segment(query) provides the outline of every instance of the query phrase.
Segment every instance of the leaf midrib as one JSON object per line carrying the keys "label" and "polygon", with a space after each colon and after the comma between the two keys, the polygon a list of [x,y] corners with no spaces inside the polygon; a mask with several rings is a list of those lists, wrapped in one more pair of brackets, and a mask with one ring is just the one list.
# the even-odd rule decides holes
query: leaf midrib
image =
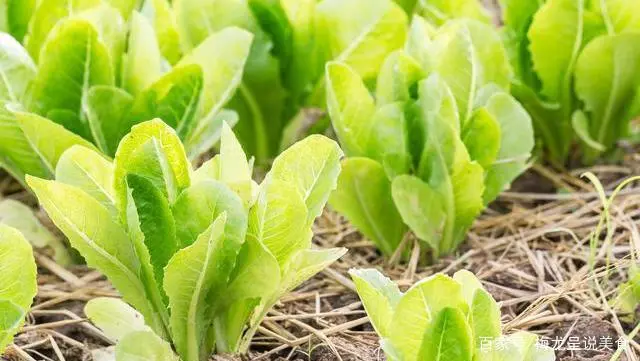
{"label": "leaf midrib", "polygon": [[367,206],[368,202],[365,201],[360,190],[359,181],[358,183],[357,178],[354,177],[352,182],[355,193],[359,204],[360,204],[366,219],[372,229],[377,237],[385,243],[384,247],[387,252],[392,252],[391,245],[390,247],[391,242],[386,238],[378,226],[378,222],[375,221],[369,211],[369,209]]}
{"label": "leaf midrib", "polygon": [[116,202],[112,195],[83,167],[78,161],[74,159],[73,162],[82,173],[92,182],[104,196],[106,196],[109,201],[115,206]]}
{"label": "leaf midrib", "polygon": [[202,266],[202,271],[199,273],[195,288],[190,301],[187,318],[187,326],[188,348],[187,361],[192,360],[197,361],[199,357],[199,341],[197,333],[197,326],[198,324],[197,313],[200,297],[203,287],[204,279],[208,269],[211,257],[212,239],[214,234],[212,229],[208,240],[205,259]]}
{"label": "leaf midrib", "polygon": [[[85,243],[101,256],[108,261],[123,273],[137,289],[141,294],[146,296],[145,288],[140,279],[126,266],[118,259],[96,244],[67,217],[56,204],[55,202],[48,202],[52,207],[61,217],[65,222],[68,225],[76,232]],[[147,304],[150,310],[154,309],[153,305]],[[147,302],[149,301],[144,297]]]}

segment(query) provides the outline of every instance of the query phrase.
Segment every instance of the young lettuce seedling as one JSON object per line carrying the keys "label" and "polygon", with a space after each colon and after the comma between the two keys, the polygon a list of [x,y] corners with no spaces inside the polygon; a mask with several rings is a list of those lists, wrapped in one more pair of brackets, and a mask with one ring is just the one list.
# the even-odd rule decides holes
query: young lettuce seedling
{"label": "young lettuce seedling", "polygon": [[516,71],[516,79],[512,91],[532,115],[538,136],[542,141],[550,159],[563,166],[566,161],[573,141],[580,140],[583,160],[589,164],[605,152],[614,150],[616,142],[632,136],[631,121],[640,115],[640,48],[640,3],[635,0],[610,1],[560,0],[535,1],[501,0],[503,9],[504,33],[511,60]]}
{"label": "young lettuce seedling", "polygon": [[363,234],[375,242],[384,254],[391,255],[399,245],[408,227],[420,239],[430,246],[435,256],[450,253],[459,245],[469,227],[482,210],[525,169],[533,147],[533,132],[530,118],[523,108],[509,93],[510,69],[506,53],[498,34],[489,26],[474,20],[454,20],[436,30],[420,17],[415,17],[405,49],[390,54],[378,77],[374,98],[359,75],[346,64],[334,62],[327,66],[328,106],[334,129],[348,157],[344,162],[337,189],[329,203],[349,219]]}
{"label": "young lettuce seedling", "polygon": [[278,157],[263,182],[258,186],[251,178],[251,168],[245,154],[230,128],[225,124],[222,129],[220,153],[193,172],[177,133],[159,119],[135,125],[120,143],[113,163],[88,148],[76,145],[65,152],[58,163],[55,182],[28,176],[26,180],[51,218],[90,265],[105,274],[124,298],[145,319],[122,326],[121,318],[136,317],[136,312],[120,300],[100,300],[89,302],[87,315],[117,343],[117,360],[174,359],[172,346],[183,361],[206,360],[212,351],[230,353],[245,352],[263,317],[281,296],[329,265],[345,253],[344,249],[315,250],[311,248],[312,222],[320,215],[331,192],[336,186],[342,152],[334,141],[319,135],[311,136],[295,144]]}
{"label": "young lettuce seedling", "polygon": [[239,85],[254,35],[237,27],[225,28],[207,35],[198,45],[182,55],[166,48],[171,21],[164,17],[170,9],[166,0],[147,0],[141,12],[134,10],[134,6],[121,8],[125,2],[117,1],[40,1],[29,19],[29,28],[23,44],[8,34],[0,32],[0,164],[20,180],[27,174],[48,178],[53,177],[58,160],[64,151],[75,144],[97,149],[109,156],[113,156],[121,139],[137,123],[158,117],[175,129],[185,145],[189,157],[193,158],[208,150],[218,141],[222,122],[235,123],[238,115],[223,109]]}
{"label": "young lettuce seedling", "polygon": [[5,348],[11,343],[14,336],[22,327],[26,315],[30,308],[37,291],[36,266],[32,251],[32,247],[19,231],[5,225],[0,224],[0,341],[0,355],[4,352]]}
{"label": "young lettuce seedling", "polygon": [[554,361],[555,357],[553,350],[539,344],[537,335],[525,332],[520,332],[507,336],[502,335],[500,307],[490,294],[484,290],[481,283],[470,271],[459,271],[452,278],[440,273],[418,282],[403,294],[395,284],[375,269],[353,269],[350,273],[355,283],[357,291],[374,328],[381,338],[381,345],[389,360],[396,361],[444,360],[451,361],[525,361],[529,360],[544,361]]}

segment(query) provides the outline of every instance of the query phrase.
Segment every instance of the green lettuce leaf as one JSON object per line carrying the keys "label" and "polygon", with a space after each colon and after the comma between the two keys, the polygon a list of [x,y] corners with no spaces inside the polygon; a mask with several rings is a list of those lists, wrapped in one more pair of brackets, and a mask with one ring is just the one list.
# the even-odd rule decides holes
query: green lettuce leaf
{"label": "green lettuce leaf", "polygon": [[173,339],[179,354],[183,360],[196,361],[206,358],[212,350],[205,345],[208,328],[213,320],[210,317],[211,309],[215,309],[221,302],[221,298],[242,242],[227,243],[224,232],[226,220],[226,213],[222,213],[205,232],[200,235],[192,245],[182,249],[176,253],[167,266],[164,287],[170,301],[171,315],[171,327]]}
{"label": "green lettuce leaf", "polygon": [[446,217],[444,206],[444,202],[441,195],[427,184],[417,177],[409,175],[403,175],[395,178],[392,183],[392,192],[393,200],[402,218],[416,236],[420,239],[428,243],[432,248],[437,249],[440,247],[440,238]]}
{"label": "green lettuce leaf", "polygon": [[7,23],[7,30],[17,41],[22,42],[28,29],[29,23],[32,17],[36,7],[36,0],[6,0]]}
{"label": "green lettuce leaf", "polygon": [[20,232],[8,226],[0,224],[0,260],[3,271],[0,275],[0,354],[11,341],[22,326],[26,314],[30,308],[37,291],[36,272],[36,265],[33,258],[31,246]]}
{"label": "green lettuce leaf", "polygon": [[152,84],[161,76],[162,72],[161,54],[159,46],[153,26],[144,16],[137,12],[133,12],[130,22],[128,49],[125,58],[123,69],[123,88],[132,95],[136,95]]}
{"label": "green lettuce leaf", "polygon": [[150,180],[136,174],[129,174],[127,177],[127,185],[131,191],[132,206],[135,207],[136,219],[135,225],[129,224],[129,227],[138,226],[144,237],[144,243],[149,253],[150,261],[153,268],[154,277],[157,284],[163,284],[164,270],[177,249],[176,228],[169,203],[167,199],[160,189],[156,188]]}
{"label": "green lettuce leaf", "polygon": [[187,149],[188,154],[190,159],[195,159],[213,148],[220,141],[222,130],[222,124],[226,123],[229,127],[233,127],[237,125],[239,121],[239,116],[237,112],[229,109],[222,109],[219,113],[214,116],[211,120],[206,122],[206,126],[196,135],[190,139],[190,143]]}
{"label": "green lettuce leaf", "polygon": [[383,168],[379,163],[367,158],[347,158],[342,163],[342,171],[339,177],[337,190],[331,195],[330,206],[342,214],[368,238],[373,241],[376,245],[385,255],[390,256],[400,243],[406,230],[406,226],[404,225],[391,196],[391,183],[388,179]]}
{"label": "green lettuce leaf", "polygon": [[141,261],[136,253],[127,233],[113,217],[108,210],[92,197],[78,188],[54,181],[49,181],[33,177],[28,177],[27,182],[37,196],[42,206],[56,225],[68,238],[72,246],[78,250],[84,257],[88,265],[103,272],[121,293],[125,301],[133,305],[145,318],[151,327],[155,330],[162,330],[162,315],[156,313],[162,311],[153,304],[141,278]]}
{"label": "green lettuce leaf", "polygon": [[500,125],[495,117],[485,108],[478,108],[472,115],[468,125],[462,136],[462,140],[472,160],[477,162],[485,169],[491,167],[496,160],[502,143],[501,137],[502,135]]}
{"label": "green lettuce leaf", "polygon": [[606,0],[602,1],[595,1],[590,4],[603,19],[608,34],[617,34],[630,31],[635,31],[640,30],[640,4],[634,1]]}
{"label": "green lettuce leaf", "polygon": [[463,19],[452,21],[440,28],[434,38],[431,48],[434,69],[450,86],[458,107],[462,130],[466,127],[473,113],[474,102],[481,88],[489,84],[494,84],[504,89],[509,89],[510,80],[512,76],[508,58],[500,37],[491,26],[472,20]]}
{"label": "green lettuce leaf", "polygon": [[99,297],[90,300],[84,307],[84,311],[87,317],[104,332],[107,337],[115,343],[117,343],[131,333],[139,331],[152,331],[145,323],[144,317],[138,312],[130,306],[121,300],[116,298]]}
{"label": "green lettuce leaf", "polygon": [[157,117],[161,119],[176,130],[181,139],[186,139],[200,121],[199,114],[204,81],[202,68],[196,64],[177,66],[167,73],[136,97],[132,112],[132,118],[136,121],[142,121]]}
{"label": "green lettuce leaf", "polygon": [[397,285],[377,271],[370,269],[366,269],[358,270],[354,269],[349,272],[355,284],[357,291],[376,331],[382,338],[388,337],[388,327],[391,322],[395,308],[400,300],[402,295]]}
{"label": "green lettuce leaf", "polygon": [[88,122],[83,112],[83,101],[92,86],[99,85],[114,85],[114,71],[108,47],[101,40],[97,31],[89,21],[77,19],[69,19],[59,23],[45,43],[39,61],[38,75],[35,80],[33,92],[33,108],[38,114],[42,115],[63,126],[68,130],[86,139],[90,140],[92,136]]}
{"label": "green lettuce leaf", "polygon": [[176,233],[180,248],[191,245],[211,224],[215,219],[225,212],[227,216],[225,235],[231,242],[240,242],[244,239],[247,225],[247,214],[240,197],[224,184],[215,180],[206,180],[193,185],[182,192],[173,206],[172,210],[176,226]]}
{"label": "green lettuce leaf", "polygon": [[244,203],[247,208],[251,207],[255,200],[256,186],[251,177],[251,168],[241,145],[228,124],[223,123],[222,127],[220,147],[219,170],[219,180],[227,185],[242,198]]}
{"label": "green lettuce leaf", "polygon": [[431,45],[432,39],[436,32],[435,27],[420,16],[414,15],[412,19],[406,42],[403,50],[422,66],[421,67],[424,72],[429,72],[432,68],[432,56],[429,49]]}
{"label": "green lettuce leaf", "polygon": [[528,85],[536,88],[540,85],[534,70],[529,49],[529,39],[527,34],[533,18],[535,14],[544,3],[546,1],[499,0],[502,10],[502,16],[504,24],[503,33],[506,48],[514,71],[518,78]]}
{"label": "green lettuce leaf", "polygon": [[174,354],[170,344],[165,341],[152,332],[148,331],[138,331],[127,334],[116,346],[116,360],[121,361],[177,361],[181,360]]}
{"label": "green lettuce leaf", "polygon": [[542,83],[542,93],[549,100],[558,102],[566,109],[570,109],[572,101],[572,77],[580,52],[584,45],[584,20],[585,4],[584,0],[548,0],[535,15],[528,33],[530,41],[530,49],[534,68]]}
{"label": "green lettuce leaf", "polygon": [[190,185],[191,166],[188,160],[183,146],[174,130],[160,120],[156,119],[134,126],[129,134],[123,138],[117,150],[114,162],[114,189],[116,193],[118,207],[121,212],[125,212],[127,202],[126,174],[133,173],[149,178],[162,190],[171,204],[175,202],[179,193]]}
{"label": "green lettuce leaf", "polygon": [[440,312],[450,308],[458,310],[463,314],[467,313],[468,307],[463,297],[461,286],[452,279],[440,273],[417,283],[406,292],[395,307],[393,318],[388,330],[389,332],[388,339],[403,356],[405,361],[414,361],[432,359],[418,356],[422,351],[426,331],[435,323],[437,324]]}
{"label": "green lettuce leaf", "polygon": [[405,111],[404,104],[400,102],[396,102],[379,107],[371,120],[371,130],[368,145],[368,155],[382,164],[389,179],[392,179],[397,176],[410,173],[413,169],[413,164],[410,152],[408,126]]}
{"label": "green lettuce leaf", "polygon": [[473,358],[473,341],[471,337],[471,331],[465,319],[465,315],[458,309],[448,307],[438,313],[433,325],[428,330],[424,336],[424,340],[417,360],[440,360],[463,361],[471,361]]}
{"label": "green lettuce leaf", "polygon": [[343,147],[349,157],[368,156],[367,146],[372,132],[372,126],[370,120],[375,112],[375,105],[374,100],[365,86],[360,77],[352,68],[343,63],[332,62],[327,65],[326,73],[327,83],[327,102],[328,110],[332,120],[332,124]]}
{"label": "green lettuce leaf", "polygon": [[269,191],[269,182],[282,182],[291,186],[301,196],[307,207],[308,212],[305,224],[310,227],[314,219],[321,215],[323,209],[332,191],[336,188],[338,176],[341,170],[340,159],[344,154],[336,142],[326,137],[319,135],[312,135],[298,142],[280,154],[273,163],[271,170],[266,176],[267,192]]}
{"label": "green lettuce leaf", "polygon": [[387,0],[351,0],[347,1],[339,0],[324,0],[319,3],[317,8],[318,24],[318,33],[323,35],[319,39],[323,45],[325,58],[345,63],[350,66],[365,80],[375,77],[388,54],[402,47],[406,36],[406,29],[408,21],[406,13],[396,4]]}
{"label": "green lettuce leaf", "polygon": [[60,21],[80,12],[97,6],[101,4],[101,0],[53,0],[49,1],[39,2],[38,1],[28,26],[28,30],[24,40],[25,46],[29,53],[35,61],[39,63],[41,50],[48,38],[49,34]]}
{"label": "green lettuce leaf", "polygon": [[486,168],[485,185],[485,190],[483,195],[484,203],[487,204],[495,199],[499,193],[509,186],[514,179],[529,167],[529,159],[534,148],[534,134],[531,118],[524,108],[513,98],[505,93],[498,93],[491,97],[486,104],[486,110],[494,116],[500,127],[500,147],[495,162]]}
{"label": "green lettuce leaf", "polygon": [[419,62],[403,50],[399,50],[390,54],[383,64],[377,79],[376,88],[376,102],[378,106],[396,102],[405,102],[411,99],[410,89],[425,76],[425,72]]}
{"label": "green lettuce leaf", "polygon": [[283,182],[271,181],[267,186],[262,188],[255,205],[250,213],[248,236],[263,244],[276,259],[282,267],[298,250],[308,248],[311,242],[311,237],[306,220],[308,216],[307,208],[302,195],[298,194],[294,187]]}
{"label": "green lettuce leaf", "polygon": [[[66,150],[76,145],[91,149],[95,149],[92,143],[51,120],[32,113],[17,112],[15,115],[18,123],[24,135],[27,139],[32,149],[34,150],[51,174],[54,174],[58,162]],[[50,140],[55,138],[55,142]]]}
{"label": "green lettuce leaf", "polygon": [[170,2],[167,0],[146,0],[143,5],[141,12],[150,20],[153,25],[162,56],[172,65],[177,63],[182,56],[182,51],[180,41],[180,36],[178,32],[175,15]]}
{"label": "green lettuce leaf", "polygon": [[8,300],[0,299],[0,352],[4,352],[6,346],[10,344],[15,334],[19,331],[23,324],[26,313],[23,309]]}
{"label": "green lettuce leaf", "polygon": [[312,249],[307,249],[297,252],[288,264],[286,264],[283,272],[284,278],[282,279],[278,296],[279,297],[301,285],[301,284],[314,276],[319,272],[328,267],[333,263],[346,254],[347,248],[333,248],[320,250]]}
{"label": "green lettuce leaf", "polygon": [[640,35],[636,33],[625,33],[620,35],[603,36],[593,40],[584,48],[577,61],[575,71],[575,91],[577,96],[585,105],[585,109],[589,115],[589,133],[593,140],[607,149],[611,149],[619,138],[628,134],[629,121],[639,114],[628,114],[629,99],[633,99],[640,91],[640,79],[637,75],[640,70]]}
{"label": "green lettuce leaf", "polygon": [[113,165],[100,154],[92,150],[79,145],[75,145],[64,152],[57,164],[55,175],[57,181],[74,186],[84,191],[99,202],[115,216],[117,215],[115,193],[113,189]]}
{"label": "green lettuce leaf", "polygon": [[131,116],[131,110],[135,99],[127,92],[117,87],[111,86],[98,85],[91,88],[87,94],[85,100],[84,109],[95,144],[99,147],[102,152],[109,156],[114,156],[120,141],[131,129],[134,124],[135,118]]}
{"label": "green lettuce leaf", "polygon": [[188,147],[192,144],[194,139],[206,128],[206,121],[210,121],[214,115],[221,111],[223,106],[230,100],[241,83],[244,67],[247,60],[253,39],[253,35],[245,30],[233,26],[212,34],[196,47],[179,62],[177,66],[196,64],[201,66],[203,72],[204,88],[200,105],[200,117],[205,121],[200,121],[190,134],[186,142]]}
{"label": "green lettuce leaf", "polygon": [[265,162],[277,149],[283,124],[282,114],[286,95],[282,86],[279,59],[272,54],[275,45],[269,36],[261,29],[260,24],[254,15],[248,1],[222,0],[178,0],[174,4],[179,30],[186,47],[190,49],[201,45],[209,35],[228,27],[238,27],[251,32],[254,39],[247,60],[244,74],[239,72],[234,86],[238,88],[237,94],[229,93],[229,97],[233,96],[228,107],[237,112],[243,121],[238,124],[236,131],[248,153],[256,156],[260,163]]}

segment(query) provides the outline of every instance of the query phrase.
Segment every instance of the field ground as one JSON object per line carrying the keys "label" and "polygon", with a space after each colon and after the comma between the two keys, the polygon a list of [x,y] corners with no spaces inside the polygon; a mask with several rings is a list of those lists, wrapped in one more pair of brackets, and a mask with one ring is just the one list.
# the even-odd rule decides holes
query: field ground
{"label": "field ground", "polygon": [[[248,360],[383,360],[384,356],[347,274],[351,267],[378,267],[405,288],[414,282],[439,271],[450,274],[459,269],[467,269],[476,273],[496,299],[501,302],[506,331],[529,330],[547,337],[552,342],[564,344],[557,353],[559,361],[609,360],[614,351],[593,349],[567,350],[575,340],[617,340],[621,335],[629,333],[634,325],[623,322],[630,315],[615,315],[608,302],[616,293],[617,285],[624,280],[640,245],[640,236],[636,224],[640,216],[640,189],[631,185],[622,192],[611,209],[613,237],[607,245],[599,244],[595,252],[591,252],[589,236],[600,220],[602,204],[592,186],[578,176],[585,170],[561,173],[536,165],[477,220],[465,243],[458,253],[427,266],[417,263],[421,245],[410,239],[404,240],[408,258],[386,261],[344,219],[328,210],[315,225],[315,243],[320,247],[343,246],[351,250],[343,259],[283,299],[264,321],[253,343]],[[118,296],[110,285],[99,273],[81,266],[65,269],[56,264],[44,249],[36,255],[40,267],[38,296],[25,328],[7,353],[10,360],[91,360],[92,351],[109,347],[109,343],[100,331],[87,322],[82,311],[85,302],[95,296]],[[625,178],[640,173],[640,158],[629,157],[623,166],[601,166],[590,169],[602,180],[605,190],[610,191]],[[3,194],[35,206],[35,200],[5,175],[0,183]],[[633,341],[620,360],[639,360],[640,344]],[[554,186],[564,189],[563,193],[553,193]],[[595,271],[591,271],[589,258],[594,259]],[[215,360],[233,360],[218,355]],[[46,216],[40,211],[41,218],[47,224]],[[605,240],[604,231],[598,239]]]}

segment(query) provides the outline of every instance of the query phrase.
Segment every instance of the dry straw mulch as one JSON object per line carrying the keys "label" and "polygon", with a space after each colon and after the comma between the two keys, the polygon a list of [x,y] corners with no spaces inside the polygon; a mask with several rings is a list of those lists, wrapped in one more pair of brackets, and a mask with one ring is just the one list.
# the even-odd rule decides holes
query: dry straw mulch
{"label": "dry straw mulch", "polygon": [[[407,257],[386,260],[338,214],[327,211],[315,225],[315,243],[320,247],[342,246],[351,249],[347,256],[281,300],[260,327],[247,360],[385,360],[347,272],[351,267],[377,267],[405,288],[423,278],[438,272],[452,273],[462,268],[475,272],[495,298],[502,303],[505,331],[528,330],[562,343],[565,349],[576,337],[583,341],[589,338],[616,340],[631,331],[634,325],[627,324],[610,308],[609,301],[615,296],[617,285],[627,279],[627,271],[640,245],[637,222],[640,217],[640,189],[633,184],[620,194],[611,210],[613,236],[609,244],[600,244],[593,255],[589,243],[589,237],[600,220],[602,204],[592,186],[579,177],[581,170],[563,174],[540,166],[535,167],[514,186],[514,191],[505,193],[477,220],[464,246],[455,254],[430,265],[420,264],[421,244],[408,237],[404,242]],[[25,328],[6,353],[8,360],[91,360],[96,351],[111,346],[107,338],[84,318],[82,311],[85,301],[98,296],[118,296],[116,292],[100,274],[80,265],[67,270],[59,266],[44,251],[36,254],[40,270],[38,296]],[[626,167],[603,166],[590,169],[600,177],[606,190],[610,191],[625,178],[638,173],[633,164],[640,163],[634,160]],[[607,350],[557,351],[559,360],[608,360],[613,352]],[[0,186],[4,194],[35,205],[34,199],[5,177]],[[632,340],[621,360],[640,360],[640,344]],[[215,360],[235,360],[230,357],[216,356]],[[553,192],[554,187],[560,187],[565,193]]]}

